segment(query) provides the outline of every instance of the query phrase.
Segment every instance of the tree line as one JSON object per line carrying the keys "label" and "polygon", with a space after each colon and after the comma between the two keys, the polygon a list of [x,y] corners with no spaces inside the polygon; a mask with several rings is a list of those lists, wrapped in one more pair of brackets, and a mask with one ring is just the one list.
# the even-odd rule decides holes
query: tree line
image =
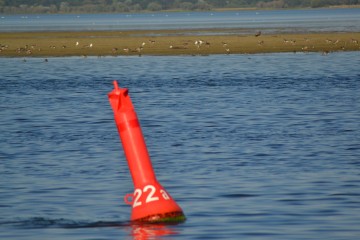
{"label": "tree line", "polygon": [[21,13],[105,13],[130,12],[153,11],[169,11],[173,10],[186,11],[206,11],[218,8],[274,8],[278,9],[285,8],[312,8],[327,7],[337,5],[360,5],[360,0],[60,0],[0,0],[0,13],[10,14]]}

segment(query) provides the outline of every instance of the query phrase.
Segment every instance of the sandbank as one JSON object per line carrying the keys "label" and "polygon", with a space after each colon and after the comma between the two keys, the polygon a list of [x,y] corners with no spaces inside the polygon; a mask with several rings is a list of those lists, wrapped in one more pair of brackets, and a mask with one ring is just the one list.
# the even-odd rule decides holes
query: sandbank
{"label": "sandbank", "polygon": [[160,30],[98,31],[68,32],[22,32],[0,33],[0,57],[50,57],[73,56],[108,56],[131,55],[199,55],[222,54],[245,54],[291,52],[317,52],[325,54],[337,51],[360,51],[360,32],[354,32],[284,33],[274,33],[268,34],[255,31],[251,34],[237,33],[237,28],[230,31],[212,30],[193,30]]}

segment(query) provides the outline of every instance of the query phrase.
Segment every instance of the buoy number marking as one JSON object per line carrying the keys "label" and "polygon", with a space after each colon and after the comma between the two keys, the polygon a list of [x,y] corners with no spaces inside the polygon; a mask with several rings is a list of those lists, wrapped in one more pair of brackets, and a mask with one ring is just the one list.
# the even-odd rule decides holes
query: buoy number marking
{"label": "buoy number marking", "polygon": [[170,198],[168,194],[162,189],[161,188],[160,192],[165,200],[169,200]]}
{"label": "buoy number marking", "polygon": [[158,197],[154,197],[155,191],[156,193],[156,189],[155,187],[151,185],[146,185],[148,186],[145,186],[143,190],[144,192],[148,192],[149,188],[150,189],[150,193],[148,195],[146,199],[146,203],[159,200],[159,198]]}
{"label": "buoy number marking", "polygon": [[[154,201],[158,201],[159,199],[159,197],[155,195],[156,193],[156,188],[152,185],[146,185],[143,189],[143,190],[137,188],[134,192],[134,197],[133,208],[137,207],[142,205],[142,201],[140,201],[140,199],[143,193],[147,193],[148,194],[145,200],[145,203],[148,203]],[[164,200],[169,200],[170,198],[166,191],[162,189],[160,189],[161,196],[162,196]]]}
{"label": "buoy number marking", "polygon": [[140,198],[142,193],[141,189],[135,189],[134,194],[134,200],[133,207],[136,207],[141,205],[142,204],[140,200],[139,202],[139,198]]}

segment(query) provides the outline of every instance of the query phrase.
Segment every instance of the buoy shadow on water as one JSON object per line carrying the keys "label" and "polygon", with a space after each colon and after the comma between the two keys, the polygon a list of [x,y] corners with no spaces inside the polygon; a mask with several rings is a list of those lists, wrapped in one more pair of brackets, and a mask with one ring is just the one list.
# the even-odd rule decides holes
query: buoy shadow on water
{"label": "buoy shadow on water", "polygon": [[150,239],[154,237],[162,237],[170,235],[176,235],[180,233],[176,229],[172,227],[178,224],[173,222],[171,223],[145,223],[125,221],[79,221],[60,218],[58,219],[52,219],[40,217],[35,217],[27,219],[19,220],[21,219],[0,222],[0,227],[23,229],[34,229],[57,228],[70,229],[93,228],[118,228],[123,230],[135,239]]}
{"label": "buoy shadow on water", "polygon": [[131,225],[131,223],[127,221],[79,221],[60,218],[58,219],[52,219],[40,217],[35,217],[27,219],[17,219],[9,221],[0,222],[0,226],[4,226],[9,227],[25,229],[49,228],[88,228],[109,227],[127,227]]}
{"label": "buoy shadow on water", "polygon": [[85,228],[108,227],[138,227],[142,226],[143,227],[150,226],[154,227],[155,226],[171,226],[176,225],[180,222],[156,223],[145,223],[133,221],[79,221],[66,219],[62,218],[56,219],[52,219],[40,217],[35,217],[27,219],[17,219],[8,221],[4,221],[0,222],[0,226],[12,227],[25,228]]}

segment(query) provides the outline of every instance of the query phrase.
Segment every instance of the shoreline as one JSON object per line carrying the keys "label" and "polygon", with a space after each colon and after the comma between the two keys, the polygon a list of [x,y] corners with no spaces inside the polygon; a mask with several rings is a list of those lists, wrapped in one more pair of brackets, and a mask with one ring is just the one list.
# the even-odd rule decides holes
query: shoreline
{"label": "shoreline", "polygon": [[246,54],[292,52],[318,52],[324,54],[339,51],[360,51],[360,32],[326,32],[316,33],[312,32],[296,33],[262,33],[255,30],[253,34],[241,34],[242,29],[183,29],[181,30],[138,30],[116,31],[90,31],[74,32],[70,31],[48,32],[12,32],[0,33],[0,57],[51,57],[84,56],[161,55],[199,55],[222,54]]}
{"label": "shoreline", "polygon": [[313,7],[309,6],[305,7],[288,7],[284,8],[268,7],[258,7],[254,6],[244,7],[222,7],[224,8],[217,7],[207,10],[187,10],[176,8],[169,9],[165,10],[153,11],[148,10],[132,11],[126,12],[128,11],[112,11],[84,12],[80,11],[62,12],[61,11],[55,12],[40,13],[38,12],[29,12],[5,13],[0,13],[0,14],[5,15],[26,15],[49,14],[144,14],[155,13],[155,14],[159,13],[182,12],[215,12],[238,11],[251,11],[284,10],[300,10],[332,9],[356,8],[360,8],[360,4],[343,4],[339,5],[334,5],[318,7]]}

